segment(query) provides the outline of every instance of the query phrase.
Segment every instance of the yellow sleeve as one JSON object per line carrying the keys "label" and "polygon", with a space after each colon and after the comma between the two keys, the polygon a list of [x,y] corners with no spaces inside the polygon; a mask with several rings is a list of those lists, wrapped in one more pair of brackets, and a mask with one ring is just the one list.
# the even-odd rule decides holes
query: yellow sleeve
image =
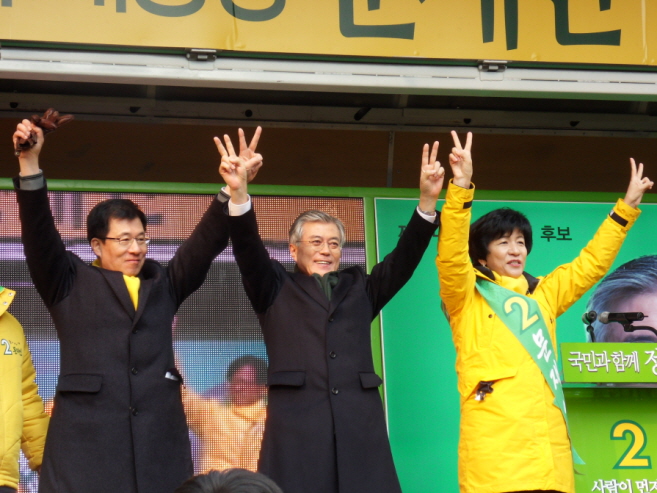
{"label": "yellow sleeve", "polygon": [[[188,387],[183,386],[181,390],[183,404],[189,428],[203,439],[204,424],[208,421],[212,421],[212,418],[218,405],[211,400],[202,397]],[[214,423],[215,427],[218,424]]]}
{"label": "yellow sleeve", "polygon": [[440,295],[448,315],[452,317],[462,310],[468,297],[473,295],[475,276],[468,252],[468,244],[472,202],[474,195],[474,184],[468,190],[453,184],[451,180],[448,185],[445,203],[441,211],[441,223],[438,242],[438,254],[436,258],[436,264],[438,271]]}
{"label": "yellow sleeve", "polygon": [[570,263],[560,266],[542,280],[539,285],[539,289],[543,291],[554,312],[557,317],[563,313],[608,272],[612,265],[626,237],[627,233],[639,216],[641,211],[628,205],[620,198],[613,209],[613,214],[608,215],[593,237],[575,260]]}
{"label": "yellow sleeve", "polygon": [[256,420],[242,438],[241,442],[240,461],[235,467],[242,467],[255,472],[257,469],[260,449],[263,437],[266,414],[266,407],[263,405],[260,413],[256,416]]}
{"label": "yellow sleeve", "polygon": [[38,388],[35,382],[36,373],[32,362],[31,355],[27,342],[25,341],[22,368],[22,391],[23,413],[22,449],[29,462],[30,469],[36,470],[41,466],[46,437],[49,421],[49,416],[44,412],[44,408],[42,400],[38,393]]}

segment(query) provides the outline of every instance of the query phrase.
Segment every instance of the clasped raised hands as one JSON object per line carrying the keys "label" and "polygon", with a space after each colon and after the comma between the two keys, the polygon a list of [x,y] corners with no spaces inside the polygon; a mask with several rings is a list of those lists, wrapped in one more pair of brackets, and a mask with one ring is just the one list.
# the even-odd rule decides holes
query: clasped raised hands
{"label": "clasped raised hands", "polygon": [[221,163],[219,167],[219,172],[230,190],[227,190],[235,203],[243,203],[242,200],[246,201],[247,185],[256,175],[262,165],[263,161],[262,155],[255,152],[262,131],[261,127],[257,127],[253,137],[249,145],[247,146],[244,132],[241,128],[238,130],[239,140],[239,154],[237,154],[229,136],[225,133],[224,137],[225,147],[220,138],[214,136],[214,141],[221,156]]}
{"label": "clasped raised hands", "polygon": [[12,138],[14,149],[18,149],[20,145],[32,138],[34,139],[34,145],[22,151],[18,154],[20,169],[21,176],[27,176],[39,173],[39,161],[38,157],[44,142],[44,135],[43,130],[34,124],[29,119],[25,119],[18,123]]}

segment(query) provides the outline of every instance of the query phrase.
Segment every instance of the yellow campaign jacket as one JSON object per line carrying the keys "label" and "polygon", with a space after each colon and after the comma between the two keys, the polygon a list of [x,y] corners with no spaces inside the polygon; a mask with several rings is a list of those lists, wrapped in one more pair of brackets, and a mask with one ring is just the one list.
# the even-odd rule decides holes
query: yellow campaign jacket
{"label": "yellow campaign jacket", "polygon": [[[566,425],[559,409],[552,404],[554,397],[539,368],[518,340],[496,315],[476,289],[475,282],[477,276],[487,277],[484,273],[473,267],[468,254],[468,243],[474,187],[467,190],[450,183],[442,212],[436,263],[439,275],[440,293],[450,324],[457,355],[456,367],[461,404],[459,456],[459,483],[462,492],[493,493],[524,490],[552,490],[574,493],[573,465]],[[522,276],[516,279],[491,273],[494,282],[506,288],[535,299],[547,324],[553,347],[557,348],[556,331],[556,318],[563,313],[605,274],[611,266],[629,230],[640,212],[619,200],[614,208],[618,221],[608,215],[593,238],[574,261],[559,267],[545,277]],[[493,381],[493,390],[482,402],[474,399],[480,381]]]}
{"label": "yellow campaign jacket", "polygon": [[37,386],[35,382],[35,370],[32,363],[31,356],[21,325],[7,310],[16,293],[5,288],[0,294],[0,475],[0,485],[18,489],[19,473],[18,459],[21,446],[31,468],[35,470],[41,465],[49,418],[45,413],[42,401],[37,392]]}
{"label": "yellow campaign jacket", "polygon": [[232,468],[241,468],[256,472],[263,434],[266,416],[266,401],[261,399],[250,405],[240,406],[228,403],[223,403],[215,399],[201,397],[188,387],[182,387],[182,396],[188,425],[201,441],[201,448],[198,469],[202,475],[212,470],[224,470]]}

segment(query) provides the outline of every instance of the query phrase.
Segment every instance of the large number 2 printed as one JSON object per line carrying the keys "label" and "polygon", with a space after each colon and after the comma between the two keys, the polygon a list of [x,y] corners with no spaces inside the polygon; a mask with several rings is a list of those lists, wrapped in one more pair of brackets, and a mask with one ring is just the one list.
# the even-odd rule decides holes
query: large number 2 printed
{"label": "large number 2 printed", "polygon": [[536,322],[539,318],[537,314],[532,315],[534,316],[529,317],[529,306],[526,300],[520,297],[512,297],[507,299],[504,305],[505,313],[510,314],[513,310],[513,305],[517,305],[520,307],[522,315],[522,330],[526,329]]}
{"label": "large number 2 printed", "polygon": [[4,352],[5,355],[11,355],[13,354],[11,350],[9,341],[5,340],[7,339],[2,339],[0,342],[0,344],[7,346]]}
{"label": "large number 2 printed", "polygon": [[644,429],[637,423],[633,421],[625,420],[616,423],[612,426],[610,439],[615,440],[624,440],[628,433],[631,437],[631,444],[623,454],[614,467],[614,469],[651,469],[651,457],[640,455],[643,451],[647,443],[647,437]]}

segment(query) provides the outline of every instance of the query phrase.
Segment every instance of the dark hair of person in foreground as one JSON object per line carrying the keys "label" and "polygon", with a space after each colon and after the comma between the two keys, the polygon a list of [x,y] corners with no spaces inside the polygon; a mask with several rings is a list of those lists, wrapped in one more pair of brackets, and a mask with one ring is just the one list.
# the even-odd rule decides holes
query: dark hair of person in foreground
{"label": "dark hair of person in foreground", "polygon": [[174,493],[283,493],[281,489],[270,479],[262,474],[253,472],[243,469],[236,468],[223,471],[211,471],[208,473],[192,477],[176,489]]}
{"label": "dark hair of person in foreground", "polygon": [[97,203],[90,211],[87,218],[87,238],[90,243],[93,238],[97,238],[103,240],[108,236],[110,220],[115,219],[121,220],[125,219],[132,220],[139,217],[145,231],[147,224],[147,218],[144,212],[132,201],[128,199],[110,199]]}
{"label": "dark hair of person in foreground", "polygon": [[469,254],[474,265],[479,265],[479,261],[486,259],[490,252],[488,247],[493,241],[498,239],[507,234],[511,234],[514,230],[518,229],[524,238],[527,254],[530,254],[533,245],[531,225],[525,215],[518,211],[506,207],[491,211],[472,223],[470,227],[469,246]]}

